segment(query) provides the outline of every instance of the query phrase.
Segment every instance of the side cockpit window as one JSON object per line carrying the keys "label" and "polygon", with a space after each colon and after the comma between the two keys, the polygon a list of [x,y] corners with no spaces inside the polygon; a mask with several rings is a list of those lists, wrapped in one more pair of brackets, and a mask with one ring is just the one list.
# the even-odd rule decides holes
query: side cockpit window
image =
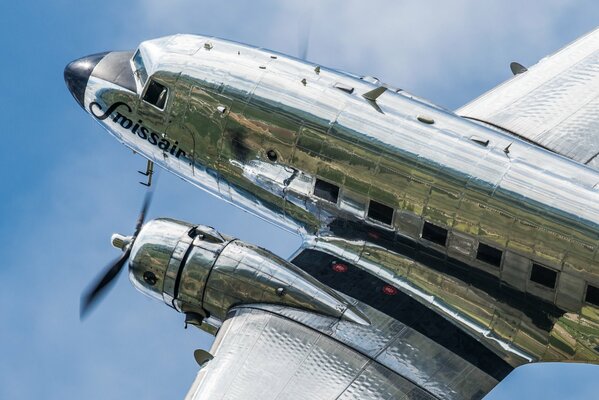
{"label": "side cockpit window", "polygon": [[163,110],[165,106],[168,94],[168,89],[163,85],[156,81],[151,79],[143,97],[143,100],[148,103],[151,104],[160,109]]}
{"label": "side cockpit window", "polygon": [[139,50],[139,48],[135,53],[132,60],[134,73],[140,84],[139,86],[143,88],[147,81],[148,77],[146,68],[143,59]]}

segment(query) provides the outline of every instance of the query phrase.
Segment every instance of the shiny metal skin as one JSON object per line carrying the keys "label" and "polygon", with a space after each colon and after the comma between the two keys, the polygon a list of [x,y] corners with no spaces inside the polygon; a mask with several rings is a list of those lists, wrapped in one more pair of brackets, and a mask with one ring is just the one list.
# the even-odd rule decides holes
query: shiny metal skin
{"label": "shiny metal skin", "polygon": [[596,109],[599,105],[599,30],[598,28],[550,56],[544,58],[528,69],[514,62],[518,76],[482,95],[458,110],[457,114],[513,132],[539,145],[599,170],[599,139],[597,133],[599,126]]}
{"label": "shiny metal skin", "polygon": [[255,304],[239,307],[235,309],[248,309],[266,312],[284,317],[312,330],[328,336],[358,353],[384,368],[406,379],[436,398],[451,399],[476,399],[490,391],[502,378],[492,376],[415,329],[364,304],[359,304],[360,310],[372,323],[368,326],[358,326],[348,321],[337,320],[296,309],[264,304]]}
{"label": "shiny metal skin", "polygon": [[[212,334],[228,330],[231,309],[260,311],[278,315],[293,322],[293,330],[299,332],[309,330],[315,334],[328,336],[352,351],[347,356],[349,360],[361,359],[376,366],[381,375],[372,379],[383,379],[391,374],[395,383],[407,380],[432,396],[449,399],[474,398],[491,390],[512,368],[508,363],[491,367],[481,364],[474,366],[470,359],[430,337],[417,326],[379,311],[375,308],[335,292],[300,269],[302,263],[296,259],[297,267],[265,250],[221,234],[210,227],[200,226],[169,219],[156,219],[145,224],[133,245],[130,264],[130,278],[134,286],[151,297],[158,299],[188,315],[200,316],[199,327]],[[209,380],[211,386],[225,378],[218,374],[202,380]],[[414,306],[406,304],[422,320],[429,318]],[[475,360],[486,357],[478,351],[471,354]],[[318,264],[318,257],[310,256],[306,260]],[[393,386],[383,385],[379,390],[394,390]],[[356,285],[369,285],[363,278]],[[457,332],[445,331],[452,338]],[[227,371],[226,380],[235,376]],[[464,342],[468,338],[462,337],[457,342]],[[270,332],[277,337],[282,332]],[[274,357],[271,352],[262,357]],[[155,280],[147,279],[150,272]],[[335,368],[334,364],[322,367]],[[234,353],[241,356],[241,349]]]}
{"label": "shiny metal skin", "polygon": [[133,245],[129,266],[129,276],[133,285],[148,296],[164,301],[170,306],[184,313],[193,313],[223,321],[231,307],[247,304],[260,303],[282,305],[346,320],[367,326],[370,322],[348,301],[294,265],[263,249],[220,234],[210,227],[196,226],[169,219],[156,219],[145,224]]}
{"label": "shiny metal skin", "polygon": [[[383,91],[378,80],[360,78],[269,51],[209,37],[179,35],[143,42],[131,67],[136,80],[136,91],[90,73],[83,107],[116,138],[135,151],[203,189],[302,236],[305,243],[294,259],[306,254],[324,254],[357,267],[371,279],[381,281],[422,305],[475,339],[510,367],[537,361],[599,362],[599,308],[586,293],[599,287],[599,172],[492,127],[471,121],[403,91],[390,88]],[[483,368],[476,361],[455,355],[448,346],[435,347],[444,339],[424,335],[428,359],[456,360],[467,370]],[[434,366],[406,367],[401,374],[421,373],[418,383],[445,386],[449,381],[433,373]],[[222,271],[239,271],[247,279],[237,283],[249,291],[254,261],[246,265],[237,257],[238,264]],[[476,379],[483,395],[502,377],[489,369]],[[202,266],[190,272],[190,300],[203,286]],[[208,299],[215,315],[236,303],[215,290],[218,299]],[[163,110],[148,94],[151,84],[168,88]],[[397,353],[408,359],[418,359],[418,347],[407,340]],[[481,246],[492,247],[499,256],[496,265],[478,255]],[[539,270],[553,278],[553,287],[533,277]],[[445,397],[458,398],[472,391],[453,388]],[[197,257],[209,264],[212,256],[206,248]],[[318,275],[308,263],[299,267]],[[260,253],[247,247],[237,252]]]}
{"label": "shiny metal skin", "polygon": [[[215,358],[204,365],[186,398],[187,400],[214,399],[244,400],[249,399],[299,399],[303,400],[354,399],[411,399],[434,400],[435,396],[365,355],[316,330],[276,314],[259,309],[239,308],[232,311],[219,333],[211,351]],[[231,354],[244,354],[243,360],[239,360]]]}
{"label": "shiny metal skin", "polygon": [[[180,242],[186,243],[189,231],[192,225],[166,219],[159,219],[146,222],[136,239],[131,250],[129,265],[129,279],[135,288],[152,298],[163,300],[163,292],[170,290],[172,277],[167,274],[170,262]],[[151,272],[156,278],[155,283],[149,283],[144,276]],[[189,246],[188,242],[185,251]]]}

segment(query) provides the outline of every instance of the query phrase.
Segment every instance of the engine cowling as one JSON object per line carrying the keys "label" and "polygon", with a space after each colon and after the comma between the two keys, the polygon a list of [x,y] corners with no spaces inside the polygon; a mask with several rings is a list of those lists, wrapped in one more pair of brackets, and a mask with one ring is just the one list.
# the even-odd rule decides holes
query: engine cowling
{"label": "engine cowling", "polygon": [[168,305],[190,316],[189,321],[212,333],[233,306],[258,303],[277,304],[302,309],[362,324],[368,324],[367,319],[344,298],[297,267],[267,250],[220,233],[210,227],[162,218],[150,221],[144,225],[133,245],[129,266],[129,277],[134,286],[146,295],[163,301]]}

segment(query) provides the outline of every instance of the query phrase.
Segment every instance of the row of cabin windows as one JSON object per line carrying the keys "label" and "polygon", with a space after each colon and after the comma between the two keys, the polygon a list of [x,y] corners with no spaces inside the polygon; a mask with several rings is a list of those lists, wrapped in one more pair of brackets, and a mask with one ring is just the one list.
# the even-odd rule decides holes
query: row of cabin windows
{"label": "row of cabin windows", "polygon": [[[533,263],[530,276],[531,281],[548,288],[554,290],[557,282],[557,271],[553,270],[537,263]],[[369,219],[377,221],[387,225],[392,225],[394,209],[390,207],[370,199],[367,215]],[[444,247],[447,245],[448,234],[448,230],[442,227],[433,224],[424,220],[421,237],[426,240]],[[503,251],[483,243],[479,243],[476,256],[476,259],[492,266],[499,267],[501,266]],[[318,179],[316,179],[314,190],[314,195],[322,199],[329,201],[333,203],[337,203],[339,195],[339,187],[334,184]],[[599,306],[599,288],[588,285],[585,297],[585,302]]]}
{"label": "row of cabin windows", "polygon": [[[368,212],[368,218],[386,225],[392,225],[394,209],[388,206],[377,202],[371,199],[370,202]],[[336,204],[339,196],[339,187],[336,185],[316,178],[314,189],[314,195],[320,198]]]}

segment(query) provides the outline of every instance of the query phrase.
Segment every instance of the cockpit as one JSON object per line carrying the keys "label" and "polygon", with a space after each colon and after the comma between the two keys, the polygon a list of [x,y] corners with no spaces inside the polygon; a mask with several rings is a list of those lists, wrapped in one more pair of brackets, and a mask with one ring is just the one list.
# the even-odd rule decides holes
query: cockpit
{"label": "cockpit", "polygon": [[168,88],[164,85],[153,78],[149,78],[147,69],[142,55],[140,49],[138,49],[131,59],[131,65],[133,69],[133,73],[138,87],[138,93],[142,93],[142,99],[143,101],[152,105],[160,110],[164,110],[168,95]]}
{"label": "cockpit", "polygon": [[140,88],[144,87],[148,78],[148,74],[139,48],[135,53],[131,60],[131,63],[133,68],[133,72],[136,80]]}
{"label": "cockpit", "polygon": [[131,51],[125,51],[121,52],[108,52],[93,70],[93,76],[100,79],[107,81],[135,92],[136,88],[135,82],[132,75],[132,72],[129,60],[131,59],[132,53]]}

